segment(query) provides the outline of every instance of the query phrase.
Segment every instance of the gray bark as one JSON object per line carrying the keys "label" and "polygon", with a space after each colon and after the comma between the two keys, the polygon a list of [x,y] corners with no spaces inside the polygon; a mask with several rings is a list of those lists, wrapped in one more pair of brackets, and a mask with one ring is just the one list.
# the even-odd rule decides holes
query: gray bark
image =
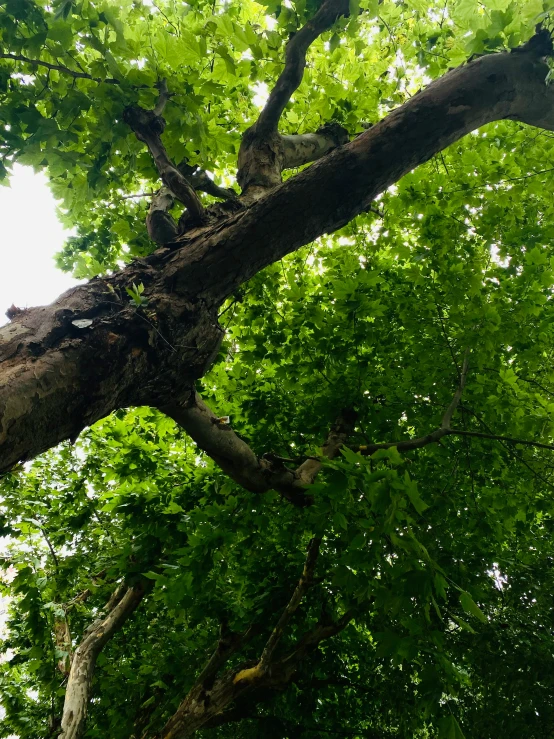
{"label": "gray bark", "polygon": [[94,622],[87,630],[82,641],[74,653],[65,696],[59,739],[80,739],[84,734],[87,709],[92,689],[92,682],[96,661],[104,646],[123,625],[140,603],[145,593],[144,585],[140,583],[132,587],[122,584],[115,592],[106,607],[107,615]]}

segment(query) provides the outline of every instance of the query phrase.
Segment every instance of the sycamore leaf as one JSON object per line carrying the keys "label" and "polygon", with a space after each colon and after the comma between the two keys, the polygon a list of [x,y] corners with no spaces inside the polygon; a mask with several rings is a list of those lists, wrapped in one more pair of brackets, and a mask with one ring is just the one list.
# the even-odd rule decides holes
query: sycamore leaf
{"label": "sycamore leaf", "polygon": [[480,620],[480,621],[484,623],[488,623],[488,619],[485,615],[473,600],[468,592],[462,591],[460,595],[460,602],[464,610],[469,614]]}

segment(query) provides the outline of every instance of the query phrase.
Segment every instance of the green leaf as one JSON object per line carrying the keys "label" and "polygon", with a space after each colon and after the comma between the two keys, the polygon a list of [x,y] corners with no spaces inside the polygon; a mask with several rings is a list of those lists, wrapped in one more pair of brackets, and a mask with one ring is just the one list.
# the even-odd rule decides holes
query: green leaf
{"label": "green leaf", "polygon": [[460,595],[460,602],[464,610],[469,614],[477,618],[483,623],[488,623],[488,619],[485,615],[473,600],[467,592],[463,591]]}
{"label": "green leaf", "polygon": [[457,720],[452,714],[443,718],[439,722],[439,730],[438,739],[466,739]]}

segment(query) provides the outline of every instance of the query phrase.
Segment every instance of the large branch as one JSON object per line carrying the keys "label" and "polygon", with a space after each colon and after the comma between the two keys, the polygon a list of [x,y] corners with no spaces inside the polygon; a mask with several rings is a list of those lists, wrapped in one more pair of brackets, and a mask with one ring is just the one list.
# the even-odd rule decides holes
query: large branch
{"label": "large branch", "polygon": [[138,106],[131,106],[125,110],[124,119],[133,131],[138,139],[146,144],[164,184],[174,195],[181,202],[187,207],[192,218],[197,223],[202,223],[205,219],[204,209],[193,188],[169,157],[161,139],[165,126],[165,122],[161,115],[166,97],[161,96],[161,100],[153,111],[143,109]]}
{"label": "large branch", "polygon": [[311,44],[323,33],[331,28],[339,16],[349,16],[349,0],[324,0],[316,14],[299,31],[293,35],[286,48],[285,57],[285,66],[255,124],[258,135],[264,136],[276,131],[282,113],[291,96],[301,83],[306,63],[306,53]]}
{"label": "large branch", "polygon": [[[554,131],[554,89],[544,83],[548,69],[534,50],[487,55],[446,74],[350,143],[338,148],[245,209],[203,229],[189,232],[182,239],[182,248],[161,249],[119,273],[70,290],[50,306],[26,311],[0,330],[0,473],[67,438],[74,438],[87,425],[122,406],[147,404],[161,407],[189,392],[194,379],[203,375],[215,357],[222,333],[217,324],[218,307],[237,287],[271,263],[322,235],[340,228],[369,206],[375,197],[407,173],[471,131],[494,120],[513,119]],[[149,315],[129,305],[124,289],[142,281]]]}
{"label": "large branch", "polygon": [[[183,402],[174,402],[160,409],[183,427],[200,448],[208,454],[224,472],[246,489],[255,493],[264,493],[273,489],[280,493],[287,499],[296,505],[303,506],[311,503],[311,497],[305,494],[305,488],[313,482],[322,464],[319,460],[308,459],[295,470],[288,469],[281,460],[273,455],[258,457],[246,442],[236,434],[229,424],[224,422],[213,413],[196,391]],[[344,412],[334,425],[322,449],[323,457],[333,458],[346,440],[354,419],[352,412]]]}
{"label": "large branch", "polygon": [[123,583],[114,591],[104,610],[107,615],[98,619],[88,628],[82,641],[74,653],[65,696],[59,739],[80,739],[84,732],[88,704],[92,688],[92,682],[96,661],[102,649],[133,613],[143,598],[147,588],[144,582],[140,581],[132,587]]}

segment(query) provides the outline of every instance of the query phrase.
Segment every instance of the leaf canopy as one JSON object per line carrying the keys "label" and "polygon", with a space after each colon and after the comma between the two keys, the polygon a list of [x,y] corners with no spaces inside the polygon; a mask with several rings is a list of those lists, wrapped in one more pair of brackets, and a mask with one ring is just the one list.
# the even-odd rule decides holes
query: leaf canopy
{"label": "leaf canopy", "polygon": [[[282,648],[293,645],[314,625],[354,609],[355,619],[302,663],[290,689],[263,702],[237,705],[242,721],[206,729],[201,735],[228,737],[350,736],[537,739],[552,736],[554,686],[552,664],[553,451],[524,442],[554,443],[554,204],[554,146],[549,133],[504,120],[478,130],[401,179],[366,214],[257,274],[226,303],[220,318],[227,332],[214,367],[199,383],[200,393],[261,456],[266,451],[292,460],[317,455],[331,423],[345,407],[358,412],[351,448],[327,463],[311,489],[315,504],[303,510],[287,505],[275,492],[256,497],[228,478],[170,419],[147,407],[123,410],[94,425],[74,444],[67,443],[3,477],[0,490],[0,535],[6,536],[1,585],[9,615],[0,649],[0,735],[34,739],[55,736],[65,689],[62,664],[123,576],[131,583],[143,576],[152,582],[152,592],[98,659],[85,737],[153,736],[178,707],[215,646],[222,621],[237,633],[254,625],[254,636],[228,667],[256,660],[298,580],[311,537],[323,537],[315,582],[289,625]],[[148,198],[160,185],[153,161],[121,118],[130,104],[155,107],[158,81],[166,77],[169,91],[164,142],[171,159],[201,165],[226,187],[233,186],[240,141],[282,69],[284,45],[320,4],[309,1],[118,2],[8,0],[0,4],[0,174],[7,182],[14,161],[47,171],[63,222],[78,229],[58,257],[59,266],[83,278],[103,274],[154,250],[144,225]],[[281,118],[281,133],[308,133],[333,120],[356,135],[467,57],[517,47],[550,9],[538,0],[359,1],[353,14],[312,43],[302,83]],[[365,457],[355,446],[417,438],[438,427],[456,389],[466,349],[470,370],[452,425],[464,433],[404,454],[394,446]],[[56,639],[58,624],[68,622],[74,645]]]}

